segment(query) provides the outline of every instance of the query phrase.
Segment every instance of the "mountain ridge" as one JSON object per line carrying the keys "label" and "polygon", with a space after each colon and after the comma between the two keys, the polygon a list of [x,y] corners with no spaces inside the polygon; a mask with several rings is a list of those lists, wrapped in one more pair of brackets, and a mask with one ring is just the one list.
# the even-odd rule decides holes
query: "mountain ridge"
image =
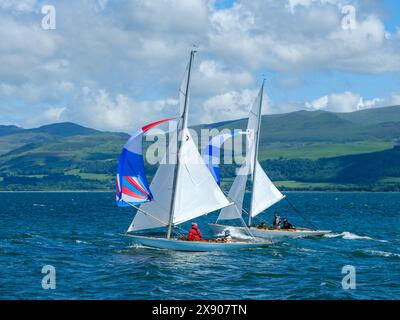
{"label": "mountain ridge", "polygon": [[[396,147],[400,140],[400,106],[383,108],[371,112],[359,111],[346,115],[324,111],[298,111],[286,114],[266,115],[262,116],[262,125],[259,160],[274,180],[278,179],[285,190],[313,190],[327,184],[324,190],[400,190],[400,177],[398,177],[400,164],[399,153]],[[6,134],[0,135],[0,190],[95,190],[112,189],[119,153],[129,136],[128,133],[100,131],[69,122],[44,125],[38,128],[25,129],[14,126],[0,126]],[[248,119],[238,119],[218,123],[193,126],[196,131],[203,129],[246,129]],[[378,170],[372,180],[366,176],[350,178],[359,165],[361,172],[368,172],[371,164],[387,165],[387,170]],[[234,173],[234,166],[222,165],[223,184],[229,183]],[[155,172],[156,166],[145,164],[150,177]],[[395,161],[388,161],[389,156],[395,157]],[[377,111],[380,117],[375,119]],[[345,168],[353,168],[348,172]]]}

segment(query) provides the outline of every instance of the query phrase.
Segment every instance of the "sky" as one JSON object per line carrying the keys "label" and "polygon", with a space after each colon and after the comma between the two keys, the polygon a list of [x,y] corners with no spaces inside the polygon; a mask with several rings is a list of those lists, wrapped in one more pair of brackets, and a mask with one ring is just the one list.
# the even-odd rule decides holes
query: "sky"
{"label": "sky", "polygon": [[[70,121],[96,129],[132,132],[148,123],[176,115],[178,111],[178,90],[193,44],[197,47],[192,76],[189,124],[207,123],[245,118],[265,76],[266,80],[263,114],[272,114],[305,110],[321,110],[345,112],[400,104],[400,1],[394,0],[135,0],[69,0],[59,1],[19,0],[0,0],[0,124],[12,124],[28,128],[56,122]],[[55,7],[55,29],[42,28],[44,4]],[[349,15],[348,6],[354,9],[354,15]]]}

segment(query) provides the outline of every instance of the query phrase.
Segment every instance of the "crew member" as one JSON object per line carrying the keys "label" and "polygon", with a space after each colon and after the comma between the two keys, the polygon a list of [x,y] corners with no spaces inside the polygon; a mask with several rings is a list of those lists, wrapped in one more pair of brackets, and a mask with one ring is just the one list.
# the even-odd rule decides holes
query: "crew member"
{"label": "crew member", "polygon": [[202,234],[198,227],[197,223],[194,223],[193,221],[191,229],[189,232],[187,239],[190,241],[200,241],[202,238]]}

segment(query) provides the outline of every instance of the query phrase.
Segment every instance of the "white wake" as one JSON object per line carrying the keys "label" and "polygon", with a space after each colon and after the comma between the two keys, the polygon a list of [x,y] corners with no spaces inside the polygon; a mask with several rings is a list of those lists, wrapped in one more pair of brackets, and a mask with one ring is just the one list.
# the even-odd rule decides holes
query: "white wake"
{"label": "white wake", "polygon": [[324,237],[331,238],[336,238],[340,237],[347,240],[366,240],[382,242],[388,242],[385,240],[380,240],[372,238],[368,236],[362,236],[349,232],[346,231],[339,234],[328,234],[324,235]]}

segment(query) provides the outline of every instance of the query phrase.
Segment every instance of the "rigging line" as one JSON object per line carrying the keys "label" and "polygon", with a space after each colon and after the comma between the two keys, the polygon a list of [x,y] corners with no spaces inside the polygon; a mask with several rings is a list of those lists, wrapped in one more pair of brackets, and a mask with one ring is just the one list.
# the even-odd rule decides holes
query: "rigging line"
{"label": "rigging line", "polygon": [[[121,200],[125,203],[148,216],[159,222],[160,222],[165,225],[169,225],[168,224],[161,220],[155,217],[142,209],[141,208],[134,205],[130,203],[123,200]],[[174,225],[174,227],[179,229],[183,231],[183,232],[187,232],[187,231],[180,227]]]}
{"label": "rigging line", "polygon": [[302,219],[308,223],[316,230],[318,229],[310,220],[306,219],[301,211],[297,209],[297,206],[296,208],[286,196],[285,198],[286,200],[293,209],[299,214]]}

